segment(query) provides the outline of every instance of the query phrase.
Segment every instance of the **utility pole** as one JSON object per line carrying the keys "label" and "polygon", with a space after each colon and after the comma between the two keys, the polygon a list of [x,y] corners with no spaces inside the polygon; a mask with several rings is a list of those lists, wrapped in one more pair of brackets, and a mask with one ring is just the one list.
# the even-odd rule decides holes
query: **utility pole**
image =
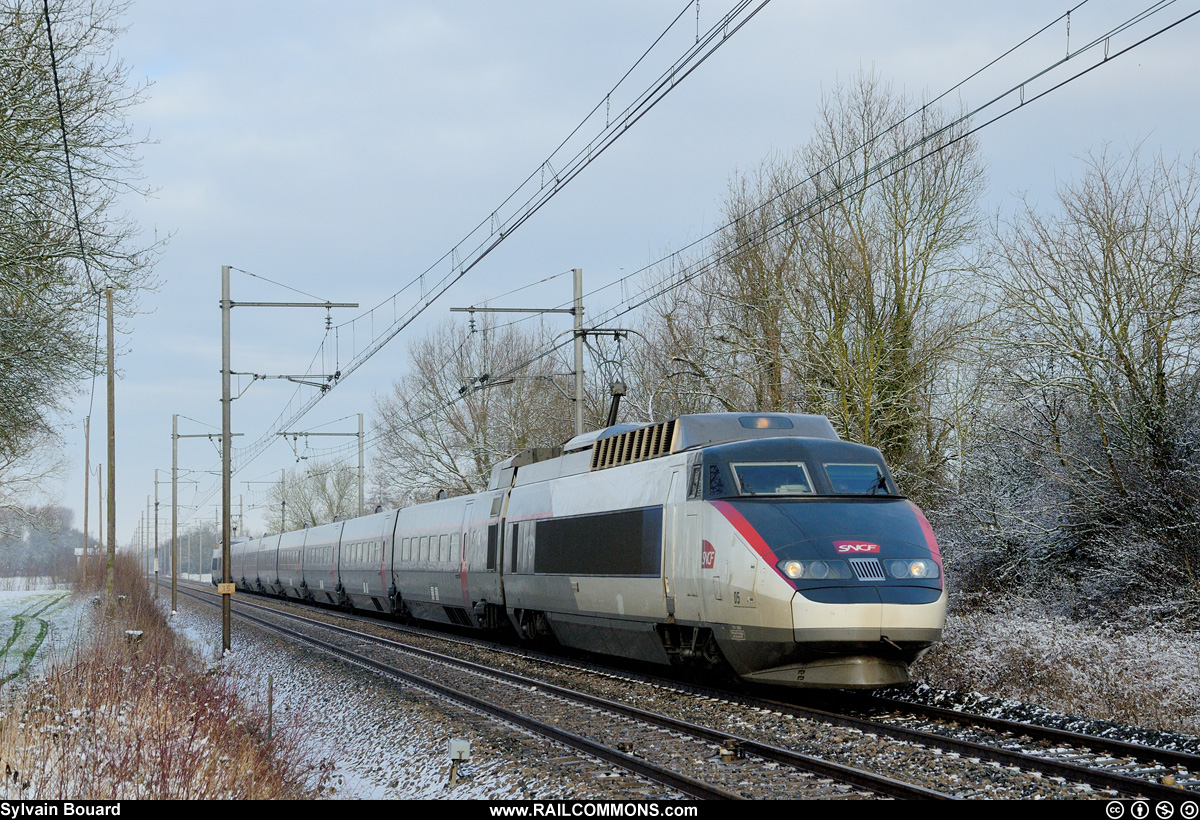
{"label": "utility pole", "polygon": [[149,546],[150,534],[151,512],[151,496],[148,494],[142,543],[143,543],[142,562],[143,573],[148,577],[150,572],[149,559]]}
{"label": "utility pole", "polygon": [[[178,481],[178,440],[182,438],[206,438],[211,439],[218,436],[214,433],[190,434],[178,434],[178,414],[173,414],[172,429],[172,542],[171,550],[172,574],[172,612],[177,611],[177,576],[176,563],[178,559],[178,523],[177,519],[178,505],[177,485]],[[189,533],[189,558],[190,554],[190,531]]]}
{"label": "utility pole", "polygon": [[566,313],[574,315],[574,379],[575,435],[583,434],[584,418],[584,373],[583,356],[584,338],[587,334],[583,326],[583,296],[582,269],[573,269],[574,291],[574,306],[570,308],[557,308],[553,309],[535,308],[482,308],[478,307],[450,308],[450,312],[467,312],[472,315],[477,312],[484,313]]}
{"label": "utility pole", "polygon": [[159,571],[159,557],[158,553],[159,545],[159,540],[158,523],[159,519],[158,476],[159,471],[156,467],[155,471],[154,490],[154,542],[153,559],[154,581],[154,598],[157,599],[158,595]]}
{"label": "utility pole", "polygon": [[[222,579],[218,589],[222,597],[222,651],[228,651],[230,647],[231,598],[233,591],[231,568],[231,489],[232,477],[231,468],[232,454],[231,393],[230,335],[231,311],[235,304],[230,297],[230,280],[231,266],[225,265],[221,269],[222,357],[222,508],[221,514],[222,564]],[[327,302],[240,302],[236,306],[251,307],[291,307],[324,308],[328,311],[334,307],[357,308],[358,303],[335,303]],[[282,377],[296,382],[299,377]],[[318,385],[324,389],[327,383]]]}
{"label": "utility pole", "polygon": [[112,286],[105,288],[107,311],[107,414],[108,436],[108,506],[107,510],[108,526],[108,548],[106,560],[106,599],[109,612],[113,611],[113,577],[115,557],[116,531],[115,474],[115,395],[113,299]]}
{"label": "utility pole", "polygon": [[359,509],[358,514],[360,517],[364,515],[364,439],[363,414],[358,412],[358,477],[359,481],[358,504]]}
{"label": "utility pole", "polygon": [[178,414],[173,414],[172,429],[172,513],[171,560],[172,569],[171,578],[171,613],[177,612],[177,589],[178,541],[177,521],[178,499],[177,493],[178,463]]}
{"label": "utility pole", "polygon": [[230,266],[222,266],[222,295],[221,300],[222,322],[222,521],[221,529],[222,547],[222,576],[219,591],[222,597],[222,653],[230,650],[232,580],[230,539],[231,535],[230,520],[231,486],[231,400],[230,329],[231,312],[230,285]]}
{"label": "utility pole", "polygon": [[88,541],[88,511],[90,467],[90,415],[85,418],[85,481],[83,525],[83,567],[82,580],[85,590],[87,583]]}
{"label": "utility pole", "polygon": [[583,350],[584,339],[583,326],[583,296],[582,269],[573,269],[574,291],[574,349],[575,371],[575,436],[582,435],[584,420],[584,383]]}
{"label": "utility pole", "polygon": [[98,559],[102,556],[104,552],[103,499],[103,462],[98,462],[98,482],[97,486],[99,527],[98,528]]}
{"label": "utility pole", "polygon": [[[357,468],[358,486],[358,514],[360,518],[364,513],[364,436],[363,413],[358,413],[358,433],[305,432],[282,432],[277,435],[284,437],[291,436],[295,439],[301,436],[307,437],[312,436],[329,436],[340,437],[355,436],[358,440],[358,464]],[[281,485],[281,496],[283,488]]]}

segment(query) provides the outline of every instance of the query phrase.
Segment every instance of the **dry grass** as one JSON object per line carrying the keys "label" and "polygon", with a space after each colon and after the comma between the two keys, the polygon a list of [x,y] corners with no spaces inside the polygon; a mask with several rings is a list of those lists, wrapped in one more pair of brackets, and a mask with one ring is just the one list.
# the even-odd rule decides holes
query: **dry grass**
{"label": "dry grass", "polygon": [[914,678],[935,687],[1033,703],[1048,709],[1088,718],[1111,720],[1144,728],[1200,735],[1200,635],[1160,626],[1134,630],[1084,622],[1042,613],[1036,606],[1010,601],[949,616],[943,642],[914,666]]}
{"label": "dry grass", "polygon": [[[0,759],[3,763],[0,798],[51,799],[297,799],[317,795],[329,771],[314,762],[295,727],[281,727],[267,739],[265,713],[238,695],[227,679],[209,672],[187,647],[179,643],[128,561],[118,567],[118,590],[125,598],[109,617],[99,607],[90,619],[92,634],[63,657],[53,660],[38,679],[4,689],[0,727]],[[138,644],[127,639],[126,630],[142,631]]]}

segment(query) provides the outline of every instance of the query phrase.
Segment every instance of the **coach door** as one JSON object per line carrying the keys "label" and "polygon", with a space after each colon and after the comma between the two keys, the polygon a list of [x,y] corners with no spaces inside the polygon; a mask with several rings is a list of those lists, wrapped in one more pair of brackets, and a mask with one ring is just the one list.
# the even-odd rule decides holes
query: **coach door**
{"label": "coach door", "polygon": [[667,497],[667,504],[664,516],[663,551],[662,561],[663,571],[663,591],[667,615],[674,616],[676,609],[676,561],[677,539],[676,534],[679,518],[682,513],[682,506],[680,502],[680,470],[672,472]]}
{"label": "coach door", "polygon": [[463,605],[468,613],[472,611],[468,569],[468,550],[474,500],[466,502],[458,534],[456,532],[452,537],[452,555],[458,558],[457,576],[460,580]]}
{"label": "coach door", "polygon": [[671,580],[676,620],[686,622],[704,621],[701,593],[700,503],[689,501],[683,475],[678,471],[671,477],[671,492],[667,497],[671,502],[670,526],[671,556],[667,565],[671,568]]}

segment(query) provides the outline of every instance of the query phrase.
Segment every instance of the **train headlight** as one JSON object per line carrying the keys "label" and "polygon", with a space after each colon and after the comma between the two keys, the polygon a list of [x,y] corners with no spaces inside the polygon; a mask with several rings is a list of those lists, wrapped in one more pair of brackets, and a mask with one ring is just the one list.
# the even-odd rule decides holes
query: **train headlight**
{"label": "train headlight", "polygon": [[793,580],[804,579],[820,580],[829,579],[847,579],[851,577],[850,569],[844,561],[807,560],[785,559],[777,564],[778,569],[788,578]]}
{"label": "train headlight", "polygon": [[937,579],[940,574],[938,566],[935,562],[929,559],[907,559],[903,560],[888,560],[884,562],[889,575],[897,579]]}

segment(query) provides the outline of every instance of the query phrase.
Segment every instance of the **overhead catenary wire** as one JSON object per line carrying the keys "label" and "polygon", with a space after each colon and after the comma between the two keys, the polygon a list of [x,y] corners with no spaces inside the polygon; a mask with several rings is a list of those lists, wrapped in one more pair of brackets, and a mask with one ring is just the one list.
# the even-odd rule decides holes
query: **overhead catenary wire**
{"label": "overhead catenary wire", "polygon": [[[888,168],[937,138],[962,126],[974,117],[1006,99],[1018,94],[1030,83],[1073,59],[1101,46],[1112,37],[1174,4],[1178,0],[1162,0],[1141,11],[1062,58],[1043,68],[944,126],[923,136],[846,182],[841,186],[860,185],[873,175],[882,174]],[[1192,12],[1114,54],[1105,54],[1100,61],[1031,97],[1021,99],[1016,105],[957,135],[949,142],[925,153],[919,153],[874,181],[879,182],[1007,116],[1184,22],[1200,12]],[[693,272],[669,277],[622,300],[617,306],[600,315],[596,321],[610,321],[690,281],[711,268],[721,251],[716,251],[701,262]],[[799,188],[816,181],[839,161],[870,146],[890,133],[900,124],[912,118],[916,112],[912,112],[896,124],[852,149],[824,167],[763,201],[749,215],[759,213]],[[736,220],[723,224],[691,243],[627,275],[595,289],[586,295],[591,296],[618,285],[622,286],[717,236],[735,225]],[[768,238],[771,230],[779,230],[802,214],[826,202],[836,204],[835,196],[841,188],[833,188],[782,217],[777,223],[750,235],[730,253],[744,249],[746,242]]]}
{"label": "overhead catenary wire", "polygon": [[[1110,55],[1106,43],[1114,36],[1176,3],[1178,0],[1164,0],[1153,4],[1063,57],[1040,69],[1025,79],[957,118],[945,127],[926,134],[860,174],[854,179],[806,203],[772,224],[749,235],[734,250],[714,251],[689,271],[670,276],[632,294],[599,316],[598,323],[603,324],[630,312],[708,272],[730,253],[735,253],[751,241],[759,241],[795,222],[806,212],[810,217],[820,212],[812,209],[836,205],[835,195],[844,190],[846,184],[853,184],[858,189],[874,185],[987,127],[1031,103],[1060,89],[1097,68],[1130,52],[1197,15],[1200,11],[1193,11]],[[974,126],[963,127],[971,118],[1010,97],[1038,78],[1101,45],[1106,45],[1106,51],[1102,59],[1009,108]],[[694,247],[712,238],[733,224],[728,223],[673,253],[630,274],[591,291],[589,295],[626,283]],[[567,340],[547,347],[523,362],[501,373],[492,374],[495,380],[516,374],[537,360],[552,355],[571,341]],[[462,400],[466,396],[456,396],[409,422],[401,429],[411,429]],[[962,132],[926,151],[919,150],[953,128],[962,128]],[[1024,43],[1066,17],[1065,13],[1020,42]],[[997,63],[998,57],[970,75],[968,79]],[[789,189],[794,189],[814,179],[818,172]],[[372,445],[378,440],[378,434],[370,434],[367,440]],[[898,128],[898,122],[875,138]],[[335,457],[340,448],[331,448],[329,453]],[[1012,53],[1015,47],[1005,51],[1002,57]],[[904,119],[910,119],[917,112],[910,112]],[[1076,10],[1085,4],[1081,2],[1070,10]],[[951,88],[960,88],[963,80]],[[772,198],[759,207],[767,207]],[[948,91],[934,99],[942,99]]]}
{"label": "overhead catenary wire", "polygon": [[[944,126],[908,145],[840,186],[802,205],[770,225],[745,237],[734,248],[715,251],[692,270],[634,294],[619,306],[603,313],[597,320],[601,324],[614,320],[707,273],[728,257],[794,223],[802,214],[809,218],[841,201],[836,197],[848,187],[856,191],[878,184],[1004,118],[1021,108],[1063,87],[1200,14],[1200,9],[1166,25],[1115,53],[1106,54],[1101,61],[1082,69],[1074,74],[980,123],[955,134],[947,141],[914,156],[908,156],[935,138],[962,126],[974,116],[1017,92],[1031,81],[1045,75],[1048,71],[1103,44],[1107,39],[1173,4],[1177,0],[1168,0],[1153,5],[1121,23],[1050,66],[1038,71],[1025,80]],[[519,372],[540,358],[551,355],[568,342],[561,342],[492,378],[504,378]],[[623,279],[640,274],[681,253],[677,252]],[[733,223],[729,223],[706,236],[710,239]],[[459,401],[460,397],[445,403],[443,410]],[[816,173],[798,185],[815,180]],[[423,421],[428,415],[412,423]]]}
{"label": "overhead catenary wire", "polygon": [[92,275],[84,243],[66,122],[49,6],[49,0],[43,0],[43,7],[50,58],[50,62],[61,134],[65,165],[72,208],[73,221],[79,248],[80,260],[83,265],[90,291],[96,297],[96,315],[94,341],[94,354],[90,391],[88,417],[92,414],[94,407],[95,385],[99,371],[100,351],[100,328],[102,308],[102,294]]}
{"label": "overhead catenary wire", "polygon": [[[348,323],[337,326],[332,345],[328,336],[314,355],[333,378],[319,389],[299,385],[273,424],[259,438],[234,453],[235,473],[265,450],[277,432],[296,423],[342,381],[402,331],[578,175],[764,8],[771,0],[741,0],[717,22],[615,116],[570,157],[558,158],[558,154],[601,108],[598,103],[562,143],[508,197],[457,244],[395,294]],[[416,301],[382,330],[371,334],[369,342],[345,361],[337,348],[344,328],[360,321],[373,322],[376,313],[415,286],[419,292]],[[635,69],[664,37],[664,31],[633,65]],[[633,73],[628,69],[614,88],[621,86]],[[667,26],[667,32],[682,19],[682,12]],[[516,201],[515,208],[501,216],[502,209]],[[523,191],[532,189],[525,200],[518,200]],[[550,183],[545,178],[546,168],[552,173]],[[611,100],[612,90],[605,97]]]}

